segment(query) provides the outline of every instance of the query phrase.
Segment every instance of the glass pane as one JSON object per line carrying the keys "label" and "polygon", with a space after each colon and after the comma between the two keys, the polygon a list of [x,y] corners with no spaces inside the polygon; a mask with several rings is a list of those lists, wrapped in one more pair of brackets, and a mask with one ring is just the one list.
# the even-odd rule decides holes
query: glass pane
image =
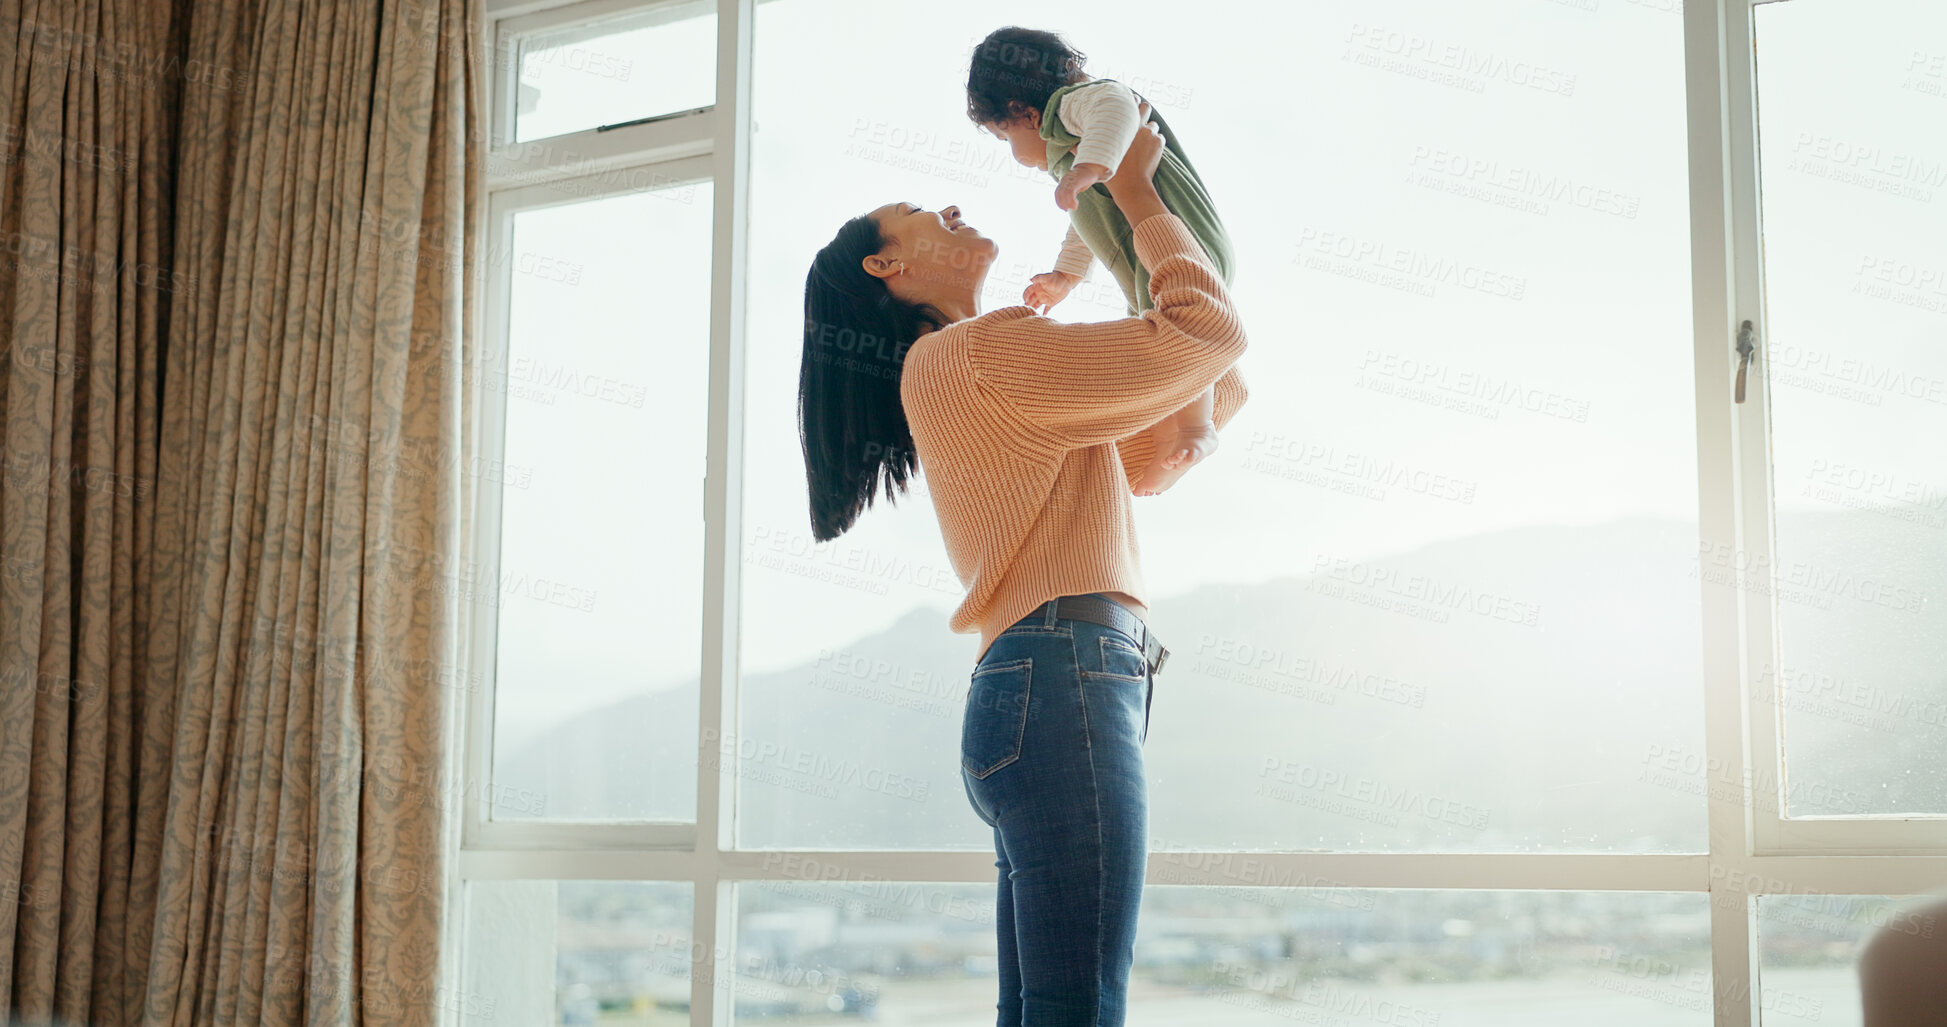
{"label": "glass pane", "polygon": [[[1145,891],[1130,983],[1129,1027],[1190,1024],[1371,1023],[1426,1027],[1666,1027],[1712,1023],[1707,897],[1700,894],[1386,891],[1245,887],[1151,887]],[[998,987],[993,886],[873,882],[740,884],[736,1012],[751,1022],[830,1023],[835,1014],[932,1027],[975,1027],[994,1023]]]}
{"label": "glass pane", "polygon": [[695,813],[703,536],[701,510],[706,444],[712,189],[706,182],[519,212],[505,260],[511,273],[510,350],[505,366],[490,368],[488,388],[506,399],[506,462],[529,473],[504,487],[496,675],[493,816],[500,818],[691,820]]}
{"label": "glass pane", "polygon": [[716,0],[692,0],[660,5],[643,13],[521,39],[515,141],[524,141],[711,106],[715,102],[717,38]]}
{"label": "glass pane", "polygon": [[693,894],[691,884],[596,881],[474,881],[468,883],[463,1004],[447,1003],[442,1007],[459,1009],[461,1024],[595,1025],[624,1023],[646,1027],[686,1027],[689,1021],[692,955]]}
{"label": "glass pane", "polygon": [[1946,925],[1935,925],[1931,916],[1914,912],[1912,899],[1886,896],[1767,895],[1757,896],[1760,957],[1759,1005],[1764,1027],[1860,1027],[1863,1019],[1857,965],[1863,946],[1880,927],[1930,938]]}
{"label": "glass pane", "polygon": [[1947,382],[1947,146],[1939,130],[1947,111],[1947,8],[1922,2],[1803,0],[1755,7],[1768,339],[1758,365],[1769,377],[1777,513],[1775,563],[1717,554],[1719,569],[1739,568],[1754,592],[1775,597],[1779,646],[1776,664],[1761,667],[1754,686],[1782,706],[1786,766],[1781,786],[1787,815],[1947,814],[1947,607]]}
{"label": "glass pane", "polygon": [[[957,760],[960,719],[977,639],[946,629],[960,596],[924,486],[892,508],[880,502],[836,542],[812,544],[795,414],[808,260],[849,218],[891,201],[956,205],[1002,249],[981,301],[988,311],[1019,302],[1027,276],[1050,268],[1067,225],[1048,180],[965,119],[963,98],[970,47],[998,24],[1069,26],[1093,73],[1131,83],[1168,119],[1220,207],[1238,251],[1235,296],[1254,340],[1241,365],[1252,392],[1215,454],[1166,496],[1136,502],[1154,629],[1176,654],[1157,680],[1147,751],[1153,829],[1197,847],[1468,851],[1699,851],[1705,844],[1702,779],[1649,768],[1671,754],[1702,754],[1692,337],[1681,18],[1642,4],[1399,4],[1217,2],[1190,22],[1167,0],[1131,0],[1110,20],[1087,0],[928,7],[922,19],[862,0],[760,5],[756,30],[743,638],[742,751],[777,753],[744,778],[738,837],[745,846],[986,849],[992,838],[965,803]],[[1119,316],[1123,300],[1101,267],[1053,316],[1078,321]],[[882,66],[827,58],[833,52],[906,52],[920,29],[939,59],[902,65],[901,89],[884,89]],[[1266,116],[1260,96],[1331,97]]]}

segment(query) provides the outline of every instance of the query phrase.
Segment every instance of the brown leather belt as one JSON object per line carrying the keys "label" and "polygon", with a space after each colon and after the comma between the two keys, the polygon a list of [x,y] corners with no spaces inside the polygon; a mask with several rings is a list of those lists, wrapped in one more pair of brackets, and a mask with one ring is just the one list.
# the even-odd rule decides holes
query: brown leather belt
{"label": "brown leather belt", "polygon": [[1154,678],[1164,665],[1169,652],[1141,618],[1120,603],[1099,594],[1065,596],[1046,602],[1024,617],[1069,618],[1096,624],[1122,632],[1138,643],[1144,654],[1148,669],[1142,737],[1145,741],[1153,698]]}
{"label": "brown leather belt", "polygon": [[1056,606],[1054,617],[1082,620],[1121,631],[1137,642],[1142,649],[1152,675],[1160,673],[1169,652],[1141,618],[1122,604],[1101,595],[1091,594],[1058,597],[1036,608],[1028,616],[1045,616],[1048,605]]}

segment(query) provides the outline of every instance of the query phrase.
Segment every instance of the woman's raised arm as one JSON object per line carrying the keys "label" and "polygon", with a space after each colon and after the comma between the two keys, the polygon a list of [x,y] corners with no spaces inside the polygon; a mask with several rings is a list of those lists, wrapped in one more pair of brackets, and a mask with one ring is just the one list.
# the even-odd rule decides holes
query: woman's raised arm
{"label": "woman's raised arm", "polygon": [[1151,180],[1163,143],[1152,122],[1145,124],[1107,187],[1133,228],[1136,253],[1149,273],[1154,308],[1141,316],[1091,324],[1061,324],[1039,316],[975,325],[969,333],[969,355],[976,377],[1023,420],[1079,446],[1122,439],[1176,411],[1216,382],[1244,351],[1247,341],[1223,281],[1188,228],[1165,208]]}

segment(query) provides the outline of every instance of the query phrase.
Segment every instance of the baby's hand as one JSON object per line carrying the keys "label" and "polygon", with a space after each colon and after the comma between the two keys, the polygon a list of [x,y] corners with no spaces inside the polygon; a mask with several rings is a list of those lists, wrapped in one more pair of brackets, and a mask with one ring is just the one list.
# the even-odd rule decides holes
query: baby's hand
{"label": "baby's hand", "polygon": [[1032,277],[1029,284],[1024,290],[1023,296],[1025,304],[1044,310],[1050,308],[1062,301],[1080,280],[1080,277],[1063,271],[1050,271]]}
{"label": "baby's hand", "polygon": [[1060,180],[1056,189],[1055,198],[1058,207],[1065,211],[1074,211],[1078,204],[1077,196],[1080,192],[1109,177],[1109,169],[1102,165],[1091,163],[1076,164]]}

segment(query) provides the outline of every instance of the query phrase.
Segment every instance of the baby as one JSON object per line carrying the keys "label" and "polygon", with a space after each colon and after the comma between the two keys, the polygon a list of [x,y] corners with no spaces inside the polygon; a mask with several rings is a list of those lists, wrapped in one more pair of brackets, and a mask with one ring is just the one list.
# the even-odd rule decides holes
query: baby
{"label": "baby", "polygon": [[[1086,57],[1050,32],[1008,26],[994,31],[973,50],[968,83],[968,114],[977,124],[1010,143],[1017,162],[1046,170],[1058,180],[1054,202],[1071,215],[1071,226],[1052,271],[1033,276],[1023,294],[1024,303],[1046,310],[1065,298],[1086,273],[1095,257],[1115,276],[1132,316],[1152,308],[1147,273],[1134,251],[1133,231],[1102,184],[1111,177],[1141,125],[1140,98],[1120,82],[1092,78],[1080,70]],[[1233,257],[1229,239],[1208,195],[1166,122],[1151,110],[1166,145],[1153,180],[1164,203],[1196,237],[1227,286]],[[1142,496],[1160,493],[1217,448],[1211,389],[1197,400],[1149,429],[1155,441],[1155,458],[1131,489]]]}

